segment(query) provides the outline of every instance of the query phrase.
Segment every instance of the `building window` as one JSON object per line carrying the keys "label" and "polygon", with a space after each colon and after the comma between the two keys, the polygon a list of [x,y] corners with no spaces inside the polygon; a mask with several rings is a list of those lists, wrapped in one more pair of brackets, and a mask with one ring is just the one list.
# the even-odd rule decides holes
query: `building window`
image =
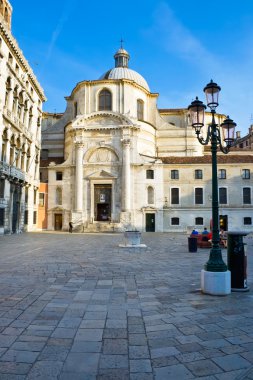
{"label": "building window", "polygon": [[137,119],[140,120],[144,120],[144,102],[140,99],[138,99],[137,102]]}
{"label": "building window", "polygon": [[242,169],[242,178],[245,179],[250,179],[250,170],[248,169]]}
{"label": "building window", "polygon": [[195,171],[195,179],[202,179],[203,178],[203,174],[202,170],[198,169],[196,170]]}
{"label": "building window", "polygon": [[5,180],[4,179],[0,179],[0,198],[4,198],[5,183]]}
{"label": "building window", "polygon": [[58,187],[56,190],[56,204],[58,205],[62,205],[62,189]]}
{"label": "building window", "polygon": [[201,217],[196,217],[195,220],[195,225],[203,225],[204,223],[203,222],[203,218]]}
{"label": "building window", "polygon": [[222,204],[227,204],[227,188],[223,187],[221,188],[219,188],[219,203]]}
{"label": "building window", "polygon": [[247,187],[243,188],[243,204],[251,204],[251,188]]}
{"label": "building window", "polygon": [[171,188],[171,204],[179,204],[179,188]]}
{"label": "building window", "polygon": [[24,217],[24,224],[27,225],[28,223],[28,210],[25,210]]}
{"label": "building window", "polygon": [[179,225],[179,218],[178,217],[175,217],[171,218],[171,225]]}
{"label": "building window", "polygon": [[34,190],[34,206],[36,204],[37,190]]}
{"label": "building window", "polygon": [[36,224],[37,222],[37,211],[34,211],[33,214],[33,224]]}
{"label": "building window", "polygon": [[219,169],[218,172],[218,178],[221,179],[226,179],[226,170],[224,169]]}
{"label": "building window", "polygon": [[154,179],[154,170],[146,170],[146,178],[149,179]]}
{"label": "building window", "polygon": [[76,101],[74,104],[74,117],[78,116],[77,115],[77,113],[78,107],[77,109],[78,104]]}
{"label": "building window", "polygon": [[61,181],[63,176],[62,177],[62,172],[56,172],[56,179],[57,181]]}
{"label": "building window", "polygon": [[195,188],[195,204],[203,204],[203,188]]}
{"label": "building window", "polygon": [[45,193],[39,193],[39,205],[40,207],[44,207],[45,203]]}
{"label": "building window", "polygon": [[4,227],[4,223],[5,209],[4,208],[0,208],[0,227]]}
{"label": "building window", "polygon": [[171,170],[171,179],[179,179],[179,171],[177,170]]}
{"label": "building window", "polygon": [[148,204],[154,204],[154,191],[153,187],[149,186],[147,189],[147,192]]}
{"label": "building window", "polygon": [[99,95],[99,111],[108,110],[112,110],[112,96],[110,91],[105,89],[101,91]]}
{"label": "building window", "polygon": [[244,217],[244,225],[252,225],[252,218],[250,217]]}

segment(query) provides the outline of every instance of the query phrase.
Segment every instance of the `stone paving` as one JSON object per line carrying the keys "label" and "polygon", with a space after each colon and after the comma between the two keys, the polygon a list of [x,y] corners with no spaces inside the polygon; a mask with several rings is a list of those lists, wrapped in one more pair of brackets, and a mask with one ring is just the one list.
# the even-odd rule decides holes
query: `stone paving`
{"label": "stone paving", "polygon": [[[195,253],[189,253],[186,235],[175,234],[143,233],[143,241],[148,247],[131,249],[119,248],[124,239],[122,234],[97,234],[32,233],[0,237],[0,380],[48,379],[69,380],[140,380],[195,379],[212,380],[253,379],[253,297],[251,291],[242,293],[234,292],[230,296],[216,297],[202,294],[199,289],[200,283],[200,272],[209,255],[209,249],[200,249]],[[253,290],[253,238],[249,236],[244,239],[248,246],[248,284]],[[226,262],[226,250],[223,255]]]}

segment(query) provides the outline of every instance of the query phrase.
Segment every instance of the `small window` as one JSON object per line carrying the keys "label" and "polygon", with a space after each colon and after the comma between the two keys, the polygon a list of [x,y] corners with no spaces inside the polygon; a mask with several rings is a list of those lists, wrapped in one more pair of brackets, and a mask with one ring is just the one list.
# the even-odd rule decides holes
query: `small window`
{"label": "small window", "polygon": [[138,99],[137,102],[137,119],[140,120],[144,120],[144,102],[140,99]]}
{"label": "small window", "polygon": [[252,218],[250,217],[244,217],[244,225],[252,225]]}
{"label": "small window", "polygon": [[154,191],[153,187],[149,186],[147,190],[148,205],[149,204],[154,204]]}
{"label": "small window", "polygon": [[221,179],[226,179],[226,170],[224,169],[219,169],[218,172],[218,178]]}
{"label": "small window", "polygon": [[4,179],[0,179],[0,198],[4,198],[5,184],[5,180]]}
{"label": "small window", "polygon": [[28,223],[28,210],[25,210],[24,219],[24,224],[27,225]]}
{"label": "small window", "polygon": [[56,172],[56,179],[57,181],[61,181],[63,177],[62,172]]}
{"label": "small window", "polygon": [[45,193],[39,193],[39,205],[40,207],[44,207],[45,203]]}
{"label": "small window", "polygon": [[202,170],[198,169],[196,170],[195,171],[195,179],[202,179],[203,178],[203,174]]}
{"label": "small window", "polygon": [[110,91],[105,89],[101,91],[99,95],[99,111],[108,110],[112,110],[112,96]]}
{"label": "small window", "polygon": [[251,204],[251,188],[247,187],[243,188],[243,204]]}
{"label": "small window", "polygon": [[146,178],[149,179],[154,179],[154,170],[147,170],[146,173]]}
{"label": "small window", "polygon": [[171,204],[179,204],[179,188],[171,188]]}
{"label": "small window", "polygon": [[26,186],[25,191],[25,202],[27,205],[28,201],[28,189]]}
{"label": "small window", "polygon": [[196,217],[195,220],[195,225],[203,225],[204,223],[203,222],[203,218],[201,217]]}
{"label": "small window", "polygon": [[74,104],[74,117],[78,116],[77,115],[77,108],[78,104],[76,101]]}
{"label": "small window", "polygon": [[36,204],[37,190],[34,190],[34,206]]}
{"label": "small window", "polygon": [[48,149],[42,149],[41,154],[41,159],[48,159]]}
{"label": "small window", "polygon": [[3,227],[4,225],[5,210],[4,208],[0,208],[0,227]]}
{"label": "small window", "polygon": [[203,188],[195,188],[195,204],[203,204]]}
{"label": "small window", "polygon": [[221,187],[223,188],[219,188],[219,203],[222,204],[227,204],[227,188]]}
{"label": "small window", "polygon": [[250,179],[250,170],[248,169],[242,169],[242,178],[245,179]]}
{"label": "small window", "polygon": [[33,214],[33,224],[36,224],[37,222],[37,211],[34,211]]}
{"label": "small window", "polygon": [[179,218],[178,217],[175,217],[171,218],[171,225],[179,225]]}
{"label": "small window", "polygon": [[171,170],[171,179],[179,179],[179,171],[177,170]]}

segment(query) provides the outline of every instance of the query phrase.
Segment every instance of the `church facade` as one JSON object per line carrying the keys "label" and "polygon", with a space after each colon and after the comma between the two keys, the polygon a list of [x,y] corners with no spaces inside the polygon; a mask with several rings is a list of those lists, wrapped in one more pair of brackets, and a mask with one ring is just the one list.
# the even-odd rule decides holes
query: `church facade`
{"label": "church facade", "polygon": [[[188,108],[176,109],[157,109],[158,94],[151,92],[145,79],[137,72],[129,68],[129,53],[121,47],[114,56],[115,67],[104,73],[99,79],[79,82],[66,99],[67,103],[66,111],[62,114],[44,113],[42,125],[42,152],[40,168],[41,184],[40,199],[45,200],[41,204],[45,222],[40,224],[39,228],[51,230],[67,230],[71,221],[75,231],[120,231],[131,229],[162,232],[171,231],[186,231],[194,226],[200,229],[206,226],[210,229],[211,215],[211,159],[210,148],[203,149],[189,123]],[[237,148],[227,155],[218,154],[218,163],[220,212],[220,221],[224,229],[252,229],[252,171],[253,157],[251,148],[241,150]],[[222,122],[226,115],[217,114],[217,122]],[[206,126],[212,116],[206,112]]]}

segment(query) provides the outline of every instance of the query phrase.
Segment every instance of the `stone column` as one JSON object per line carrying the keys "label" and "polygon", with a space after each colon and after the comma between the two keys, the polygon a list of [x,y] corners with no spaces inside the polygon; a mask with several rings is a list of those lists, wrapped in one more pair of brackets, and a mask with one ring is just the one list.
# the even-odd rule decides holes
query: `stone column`
{"label": "stone column", "polygon": [[131,205],[131,178],[130,157],[130,139],[124,139],[122,140],[123,148],[123,153],[122,174],[122,211],[130,211]]}
{"label": "stone column", "polygon": [[83,209],[83,145],[81,144],[76,144],[76,170],[75,189],[76,209],[76,211],[82,211]]}

